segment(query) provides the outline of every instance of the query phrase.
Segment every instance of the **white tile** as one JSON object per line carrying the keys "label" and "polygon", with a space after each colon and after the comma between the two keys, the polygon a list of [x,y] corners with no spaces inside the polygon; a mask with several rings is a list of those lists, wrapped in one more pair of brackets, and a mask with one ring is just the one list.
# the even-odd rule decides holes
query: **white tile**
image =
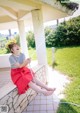
{"label": "white tile", "polygon": [[32,111],[32,113],[40,113],[40,111]]}
{"label": "white tile", "polygon": [[58,110],[57,109],[59,105],[59,103],[54,103],[53,106],[54,110]]}
{"label": "white tile", "polygon": [[34,100],[30,102],[29,105],[33,105],[34,104]]}
{"label": "white tile", "polygon": [[40,105],[34,105],[34,112],[36,110],[40,110]]}
{"label": "white tile", "polygon": [[47,96],[41,95],[41,99],[47,99]]}
{"label": "white tile", "polygon": [[28,111],[30,112],[25,112],[28,113],[33,113],[33,111]]}
{"label": "white tile", "polygon": [[27,111],[33,111],[33,106],[28,106],[27,109]]}
{"label": "white tile", "polygon": [[47,105],[47,110],[53,110],[53,105],[51,104],[52,105]]}
{"label": "white tile", "polygon": [[46,108],[47,110],[46,105],[41,105],[40,108],[40,110],[46,110]]}
{"label": "white tile", "polygon": [[40,101],[42,100],[36,100],[35,99],[34,104],[40,104]]}
{"label": "white tile", "polygon": [[38,99],[39,101],[40,97],[41,96],[36,96],[35,99],[37,100]]}
{"label": "white tile", "polygon": [[21,112],[23,113],[27,113],[27,111],[25,112]]}
{"label": "white tile", "polygon": [[47,113],[46,109],[45,111],[40,111],[40,113]]}
{"label": "white tile", "polygon": [[41,104],[43,105],[48,103],[47,102],[46,100],[41,100]]}
{"label": "white tile", "polygon": [[53,98],[52,94],[51,96],[47,96],[47,99],[52,99]]}
{"label": "white tile", "polygon": [[50,99],[50,101],[48,98],[47,103],[48,104],[53,104],[53,100]]}
{"label": "white tile", "polygon": [[54,111],[49,111],[51,110],[47,111],[47,113],[57,113]]}

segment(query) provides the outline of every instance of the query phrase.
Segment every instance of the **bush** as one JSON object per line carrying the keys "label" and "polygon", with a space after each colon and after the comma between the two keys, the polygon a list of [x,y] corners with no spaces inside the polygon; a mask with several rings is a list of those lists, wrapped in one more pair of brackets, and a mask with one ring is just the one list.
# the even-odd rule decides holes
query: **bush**
{"label": "bush", "polygon": [[32,31],[29,31],[27,34],[26,38],[27,40],[28,45],[29,49],[30,47],[34,48],[35,47],[35,43],[34,34]]}
{"label": "bush", "polygon": [[55,35],[53,29],[49,28],[51,27],[46,27],[45,30],[45,37],[46,45],[47,47],[51,47],[54,46],[55,42],[54,44],[55,40],[54,35]]}
{"label": "bush", "polygon": [[72,19],[67,22],[60,24],[59,27],[58,26],[54,36],[55,40],[55,46],[61,47],[64,46],[76,46],[80,45],[80,16],[76,18],[74,18]]}
{"label": "bush", "polygon": [[66,22],[61,23],[57,28],[55,32],[53,29],[52,29],[48,27],[45,29],[46,45],[48,47],[56,46],[57,47],[61,47],[66,46],[64,47],[69,46],[76,46],[80,45],[80,16],[75,18],[74,18]]}

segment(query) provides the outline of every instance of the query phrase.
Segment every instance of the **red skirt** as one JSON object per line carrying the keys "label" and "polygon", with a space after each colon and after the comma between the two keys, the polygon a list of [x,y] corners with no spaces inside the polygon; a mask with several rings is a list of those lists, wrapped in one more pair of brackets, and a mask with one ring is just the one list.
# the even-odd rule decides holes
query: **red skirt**
{"label": "red skirt", "polygon": [[[34,74],[34,72],[28,68],[26,67],[21,68],[11,69],[11,78],[14,84],[16,85],[18,89],[18,93],[21,94],[25,93],[25,91],[30,87],[28,85],[30,81],[32,81]],[[31,73],[31,71],[32,71],[32,72]]]}

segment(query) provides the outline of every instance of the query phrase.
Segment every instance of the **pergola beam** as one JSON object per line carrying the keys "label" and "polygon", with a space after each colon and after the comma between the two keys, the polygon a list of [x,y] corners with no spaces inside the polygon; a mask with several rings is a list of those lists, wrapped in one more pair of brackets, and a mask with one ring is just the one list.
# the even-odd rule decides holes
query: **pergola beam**
{"label": "pergola beam", "polygon": [[30,11],[19,11],[18,14],[18,20],[20,20],[24,18]]}
{"label": "pergola beam", "polygon": [[0,5],[10,7],[16,11],[22,10],[26,11],[30,11],[34,9],[39,8],[39,5],[34,3],[30,3],[30,0],[29,1],[25,0],[27,1],[23,0],[19,1],[20,0],[16,1],[18,0],[0,0]]}
{"label": "pergola beam", "polygon": [[35,2],[31,0],[8,0],[10,1],[23,4],[28,5],[36,9],[38,9],[42,6],[40,4]]}
{"label": "pergola beam", "polygon": [[15,21],[14,19],[6,15],[2,16],[0,18],[0,23],[3,23]]}
{"label": "pergola beam", "polygon": [[0,10],[2,11],[7,15],[16,20],[17,18],[17,13],[15,11],[8,7],[4,6],[0,6]]}

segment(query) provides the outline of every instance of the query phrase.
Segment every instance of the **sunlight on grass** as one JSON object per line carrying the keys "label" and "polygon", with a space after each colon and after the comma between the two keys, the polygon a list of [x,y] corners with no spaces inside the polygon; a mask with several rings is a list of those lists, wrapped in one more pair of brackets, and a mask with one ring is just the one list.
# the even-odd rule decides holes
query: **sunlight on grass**
{"label": "sunlight on grass", "polygon": [[46,48],[47,53],[47,57],[48,63],[51,67],[52,65],[52,48]]}
{"label": "sunlight on grass", "polygon": [[32,60],[37,60],[37,57],[36,50],[32,48],[28,50],[29,52],[29,58],[30,56]]}
{"label": "sunlight on grass", "polygon": [[2,49],[0,49],[0,54],[6,54],[7,50],[4,48]]}
{"label": "sunlight on grass", "polygon": [[[60,101],[63,102],[61,101],[68,102],[72,102],[80,105],[80,47],[72,47],[67,48],[58,48],[55,54],[55,61],[57,65],[55,66],[55,70],[56,69],[63,73],[72,78],[72,79],[71,83],[67,86],[64,92],[66,96],[67,97],[63,100]],[[57,113],[80,113],[80,107],[77,107],[72,105],[66,104],[68,105],[64,104],[60,104],[59,108]]]}
{"label": "sunlight on grass", "polygon": [[55,61],[58,65],[54,67],[64,73],[69,75],[70,76],[79,76],[80,70],[80,47],[73,47],[71,48],[67,48],[57,49],[56,53],[55,54]]}

